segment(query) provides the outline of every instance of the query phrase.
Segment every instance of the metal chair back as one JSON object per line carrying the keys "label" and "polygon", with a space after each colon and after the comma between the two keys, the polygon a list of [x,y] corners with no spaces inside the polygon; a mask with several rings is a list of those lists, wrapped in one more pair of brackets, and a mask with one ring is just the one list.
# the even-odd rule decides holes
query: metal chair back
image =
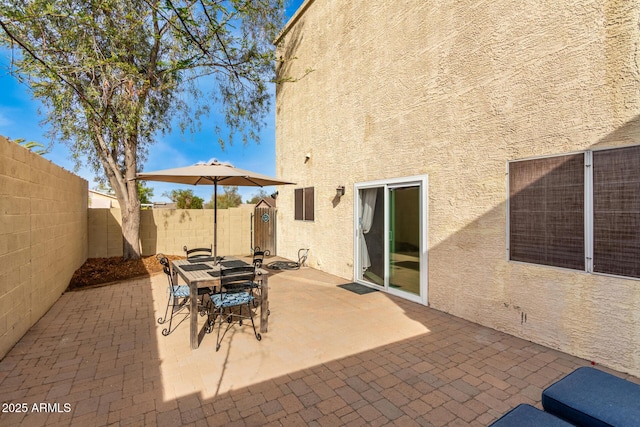
{"label": "metal chair back", "polygon": [[184,245],[183,249],[185,252],[187,259],[207,258],[212,257],[212,246],[208,247],[204,247],[188,249],[188,247]]}

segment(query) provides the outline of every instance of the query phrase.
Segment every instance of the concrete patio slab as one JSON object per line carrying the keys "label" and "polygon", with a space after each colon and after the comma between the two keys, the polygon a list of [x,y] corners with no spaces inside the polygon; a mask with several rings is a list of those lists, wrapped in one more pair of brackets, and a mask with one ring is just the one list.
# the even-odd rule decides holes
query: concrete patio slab
{"label": "concrete patio slab", "polygon": [[[276,426],[395,425],[402,426],[487,425],[520,402],[539,406],[543,388],[588,362],[380,292],[358,294],[338,286],[347,281],[310,268],[274,273],[270,278],[270,307],[269,330],[259,343],[248,326],[234,326],[225,337],[219,352],[215,351],[215,334],[201,334],[200,348],[190,350],[188,321],[181,324],[166,338],[155,320],[165,312],[167,282],[163,275],[65,294],[0,363],[0,397],[3,404],[0,425],[129,425]],[[639,382],[637,378],[603,368],[616,375]]]}

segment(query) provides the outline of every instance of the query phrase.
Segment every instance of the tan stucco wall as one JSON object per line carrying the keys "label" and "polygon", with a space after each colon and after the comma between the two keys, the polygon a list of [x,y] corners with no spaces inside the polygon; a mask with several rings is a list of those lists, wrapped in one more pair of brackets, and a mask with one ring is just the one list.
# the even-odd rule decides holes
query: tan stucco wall
{"label": "tan stucco wall", "polygon": [[75,270],[81,266],[87,257],[87,222],[88,182],[80,178],[22,147],[0,136],[0,358],[4,356],[11,348],[47,311],[66,289]]}
{"label": "tan stucco wall", "polygon": [[[428,300],[431,307],[639,376],[640,364],[640,281],[615,278],[506,261],[506,162],[513,159],[640,143],[640,4],[636,1],[545,1],[522,3],[507,1],[425,2],[421,0],[398,2],[308,0],[284,31],[278,53],[285,61],[278,66],[278,78],[298,80],[278,84],[276,99],[277,175],[297,182],[297,187],[315,186],[315,222],[293,221],[293,187],[279,189],[279,254],[295,259],[298,248],[309,247],[309,265],[353,280],[353,186],[356,182],[428,174]],[[338,202],[334,198],[337,185],[346,185],[347,192]]]}
{"label": "tan stucco wall", "polygon": [[[183,247],[208,247],[213,244],[213,235],[214,211],[209,209],[153,209],[155,210],[141,210],[140,240],[144,256],[162,253],[169,255],[184,255]],[[218,210],[218,255],[247,255],[251,253],[251,216],[255,205],[242,205],[236,208],[222,209]],[[88,218],[89,242],[89,258],[122,256],[121,213],[119,209],[90,209]]]}

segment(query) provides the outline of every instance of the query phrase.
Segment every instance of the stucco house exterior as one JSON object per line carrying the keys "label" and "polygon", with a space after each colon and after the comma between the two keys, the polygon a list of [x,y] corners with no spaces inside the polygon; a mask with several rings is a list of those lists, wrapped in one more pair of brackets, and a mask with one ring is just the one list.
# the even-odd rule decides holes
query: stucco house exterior
{"label": "stucco house exterior", "polygon": [[638,376],[640,372],[640,64],[640,3],[634,0],[604,1],[597,0],[456,2],[307,0],[290,20],[277,41],[276,144],[277,174],[296,181],[296,187],[279,189],[278,254],[295,260],[299,248],[309,248],[308,265],[359,283]]}

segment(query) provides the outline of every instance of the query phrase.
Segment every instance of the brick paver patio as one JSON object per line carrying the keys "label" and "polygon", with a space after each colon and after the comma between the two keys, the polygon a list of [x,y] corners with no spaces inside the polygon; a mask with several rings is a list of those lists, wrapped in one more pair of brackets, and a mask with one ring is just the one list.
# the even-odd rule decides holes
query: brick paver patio
{"label": "brick paver patio", "polygon": [[[227,334],[219,352],[215,352],[215,335],[202,333],[200,348],[193,351],[189,349],[188,322],[181,323],[174,333],[165,338],[156,322],[166,301],[166,281],[163,275],[65,294],[0,363],[0,398],[4,402],[0,425],[50,426],[54,425],[265,426],[364,426],[391,425],[404,426],[487,425],[520,402],[540,406],[541,390],[577,367],[589,362],[457,318],[380,292],[359,295],[336,286],[345,280],[308,268],[274,274],[270,280],[271,317],[269,331],[259,343],[246,326],[234,328]],[[637,378],[602,368],[619,376],[640,382]],[[16,404],[25,404],[27,412],[18,413]]]}

